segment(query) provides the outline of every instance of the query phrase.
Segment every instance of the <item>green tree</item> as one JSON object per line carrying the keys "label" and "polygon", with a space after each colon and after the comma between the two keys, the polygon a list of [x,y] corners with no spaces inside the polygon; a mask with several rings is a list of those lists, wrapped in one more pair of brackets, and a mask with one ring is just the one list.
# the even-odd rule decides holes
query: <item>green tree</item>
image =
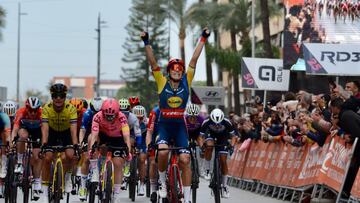
{"label": "green tree", "polygon": [[126,81],[129,91],[137,95],[139,95],[143,105],[148,109],[157,102],[158,97],[157,96],[155,82],[149,79],[151,76],[148,62],[144,54],[144,46],[139,36],[142,30],[148,31],[150,34],[150,42],[154,51],[155,56],[160,62],[166,60],[168,55],[167,50],[168,43],[167,38],[167,30],[165,26],[167,15],[167,0],[133,0],[132,3],[131,14],[128,25],[126,27],[128,35],[123,46],[126,52],[122,60],[130,65],[127,67],[122,67],[123,74],[122,78]]}
{"label": "green tree", "polygon": [[6,13],[4,9],[0,6],[0,39],[1,41],[2,37],[1,29],[5,27],[5,21]]}

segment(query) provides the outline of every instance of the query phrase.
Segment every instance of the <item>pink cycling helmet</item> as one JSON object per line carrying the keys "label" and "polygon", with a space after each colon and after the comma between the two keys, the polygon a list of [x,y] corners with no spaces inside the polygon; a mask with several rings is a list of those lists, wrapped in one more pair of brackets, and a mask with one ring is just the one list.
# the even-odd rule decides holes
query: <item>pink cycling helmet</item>
{"label": "pink cycling helmet", "polygon": [[109,118],[113,117],[114,119],[118,114],[120,110],[119,110],[120,108],[118,103],[115,99],[111,98],[105,100],[102,105],[101,110],[103,113],[105,117]]}

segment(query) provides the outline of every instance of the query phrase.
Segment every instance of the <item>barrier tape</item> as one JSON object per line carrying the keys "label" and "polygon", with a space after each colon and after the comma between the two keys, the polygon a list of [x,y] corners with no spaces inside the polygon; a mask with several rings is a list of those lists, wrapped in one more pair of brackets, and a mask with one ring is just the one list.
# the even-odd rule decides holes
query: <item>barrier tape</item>
{"label": "barrier tape", "polygon": [[[266,184],[297,188],[317,184],[323,184],[339,192],[346,173],[346,168],[350,155],[353,146],[344,142],[346,141],[338,136],[333,137],[328,136],[324,145],[320,147],[316,144],[297,147],[282,142],[274,143],[265,143],[261,141],[252,141],[251,145],[246,151],[240,152],[240,144],[236,146],[233,154],[230,159],[229,166],[229,175],[235,178],[261,181]],[[352,196],[360,199],[360,174],[358,173],[356,180],[352,189]]]}

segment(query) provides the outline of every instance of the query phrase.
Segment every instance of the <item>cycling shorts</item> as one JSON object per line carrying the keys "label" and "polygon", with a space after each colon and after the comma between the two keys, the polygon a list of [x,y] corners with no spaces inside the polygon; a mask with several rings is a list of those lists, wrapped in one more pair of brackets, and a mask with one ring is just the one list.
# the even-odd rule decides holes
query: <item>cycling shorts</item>
{"label": "cycling shorts", "polygon": [[42,136],[41,127],[37,128],[27,128],[23,126],[21,126],[20,129],[26,130],[28,132],[30,140],[34,142],[39,142],[37,143],[33,143],[32,146],[34,148],[40,148],[41,144],[41,140]]}
{"label": "cycling shorts", "polygon": [[[159,126],[159,139],[156,144],[165,144],[169,145],[169,143],[173,143],[170,141],[174,141],[174,147],[181,147],[188,148],[188,136],[186,126],[184,123],[174,123],[172,126],[171,123],[161,123],[160,121]],[[178,151],[178,153],[185,153],[190,154],[190,153],[189,149],[183,149]]]}
{"label": "cycling shorts", "polygon": [[56,131],[49,127],[48,145],[49,146],[62,146],[67,147],[65,146],[70,146],[73,144],[72,141],[71,136],[70,129],[63,131]]}
{"label": "cycling shorts", "polygon": [[[220,138],[218,137],[216,142],[215,145],[228,145],[229,143],[228,139],[227,138],[229,137]],[[225,146],[218,148],[219,150],[219,154],[228,154],[228,149],[227,151],[226,146]],[[205,138],[205,142],[212,140],[212,141],[214,140],[214,136],[212,136],[209,134],[208,134],[204,136]]]}
{"label": "cycling shorts", "polygon": [[[125,147],[127,146],[124,141],[123,138],[124,137],[112,137],[108,136],[105,134],[100,132],[99,135],[100,142],[99,143],[100,146],[103,145],[117,147]],[[112,157],[119,157],[124,158],[128,155],[127,154],[126,150],[114,150],[110,149],[110,150],[112,153]]]}

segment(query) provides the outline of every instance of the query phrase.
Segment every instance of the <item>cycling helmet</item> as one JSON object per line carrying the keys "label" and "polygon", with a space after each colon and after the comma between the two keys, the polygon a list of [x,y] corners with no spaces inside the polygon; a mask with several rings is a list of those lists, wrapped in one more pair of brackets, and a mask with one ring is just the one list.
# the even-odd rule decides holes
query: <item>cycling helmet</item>
{"label": "cycling helmet", "polygon": [[67,91],[67,87],[63,84],[59,83],[57,83],[53,84],[50,88],[50,92],[51,94],[56,93],[65,93],[66,95]]}
{"label": "cycling helmet", "polygon": [[118,115],[120,107],[119,108],[119,104],[115,99],[111,98],[105,100],[102,105],[101,110],[103,113],[103,114],[108,121],[111,121]]}
{"label": "cycling helmet", "polygon": [[36,110],[40,108],[41,104],[41,102],[39,98],[34,96],[30,96],[26,101],[25,104],[26,108]]}
{"label": "cycling helmet", "polygon": [[132,109],[132,111],[137,117],[144,117],[146,115],[146,111],[144,107],[140,105],[138,105],[136,106]]}
{"label": "cycling helmet", "polygon": [[87,109],[89,105],[88,106],[88,101],[84,98],[80,99],[83,101],[83,108]]}
{"label": "cycling helmet", "polygon": [[72,98],[70,101],[71,104],[76,107],[77,111],[78,112],[82,111],[82,110],[84,107],[82,99],[78,98]]}
{"label": "cycling helmet", "polygon": [[129,100],[128,98],[130,106],[133,107],[137,105],[140,105],[140,100],[138,96],[131,96],[130,98],[129,96]]}
{"label": "cycling helmet", "polygon": [[213,122],[217,124],[221,123],[224,119],[224,114],[222,110],[217,108],[215,108],[215,109],[211,111],[210,116],[210,118]]}
{"label": "cycling helmet", "polygon": [[3,112],[7,114],[10,117],[16,116],[14,115],[16,114],[17,104],[13,101],[8,101],[4,104],[3,108]]}
{"label": "cycling helmet", "polygon": [[130,106],[129,100],[125,98],[123,98],[119,100],[119,104],[121,112],[122,111],[128,111]]}
{"label": "cycling helmet", "polygon": [[200,112],[200,107],[198,105],[194,104],[189,104],[186,109],[186,111],[187,115],[194,116],[198,116]]}
{"label": "cycling helmet", "polygon": [[90,102],[90,108],[93,112],[97,112],[100,111],[102,106],[103,102],[102,98],[98,97],[93,98]]}
{"label": "cycling helmet", "polygon": [[170,70],[175,64],[179,64],[182,68],[182,70],[175,70],[177,71],[181,71],[185,72],[185,67],[184,63],[182,59],[178,59],[174,58],[175,59],[171,59],[168,63],[167,68],[167,72],[168,74]]}

